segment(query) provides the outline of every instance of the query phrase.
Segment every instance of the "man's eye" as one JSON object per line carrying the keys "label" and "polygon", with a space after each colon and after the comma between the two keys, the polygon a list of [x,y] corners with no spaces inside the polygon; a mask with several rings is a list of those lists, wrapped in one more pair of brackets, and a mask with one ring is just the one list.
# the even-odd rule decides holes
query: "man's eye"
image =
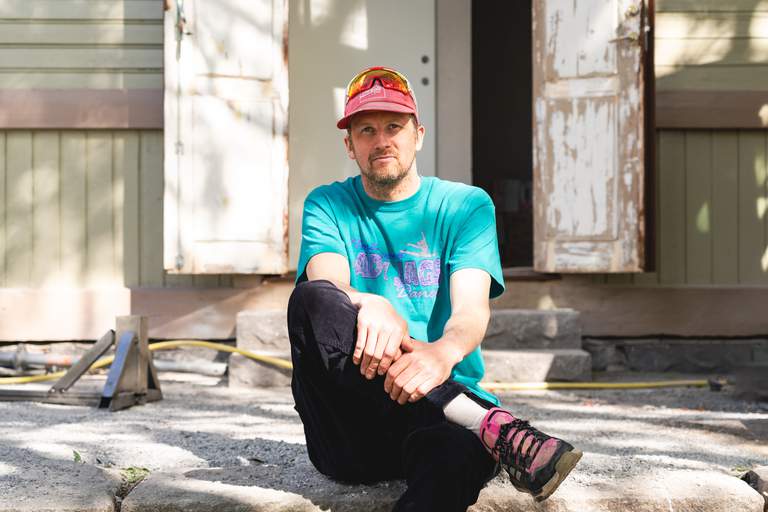
{"label": "man's eye", "polygon": [[363,129],[362,127],[361,133],[367,134],[371,134],[374,131],[372,127],[364,127]]}
{"label": "man's eye", "polygon": [[400,129],[401,127],[400,125],[393,123],[389,125],[389,129],[392,131],[394,131]]}

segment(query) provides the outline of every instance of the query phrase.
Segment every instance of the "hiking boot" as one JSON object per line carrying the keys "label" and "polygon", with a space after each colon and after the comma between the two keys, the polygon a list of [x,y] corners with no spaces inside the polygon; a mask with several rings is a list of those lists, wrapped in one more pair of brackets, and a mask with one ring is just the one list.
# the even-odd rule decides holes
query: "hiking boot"
{"label": "hiking boot", "polygon": [[530,426],[528,422],[516,418],[506,410],[499,408],[491,408],[481,423],[480,438],[486,448],[508,474],[513,485],[517,490],[531,494],[537,502],[547,499],[557,488],[582,457],[582,453],[565,441],[549,436]]}

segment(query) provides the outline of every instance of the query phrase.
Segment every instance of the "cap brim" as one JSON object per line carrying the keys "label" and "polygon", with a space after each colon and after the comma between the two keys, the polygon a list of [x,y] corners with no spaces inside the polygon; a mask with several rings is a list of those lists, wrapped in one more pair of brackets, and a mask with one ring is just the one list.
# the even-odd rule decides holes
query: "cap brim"
{"label": "cap brim", "polygon": [[362,112],[377,111],[404,113],[408,113],[416,115],[418,114],[412,107],[391,102],[383,101],[373,101],[362,105],[354,111],[345,116],[337,122],[337,128],[342,129],[348,129],[350,119],[355,115]]}

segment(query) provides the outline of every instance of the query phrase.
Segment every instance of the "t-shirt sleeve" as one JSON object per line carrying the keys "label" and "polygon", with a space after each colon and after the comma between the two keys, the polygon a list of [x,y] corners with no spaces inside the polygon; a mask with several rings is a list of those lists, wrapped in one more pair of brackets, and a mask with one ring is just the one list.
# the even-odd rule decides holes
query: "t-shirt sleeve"
{"label": "t-shirt sleeve", "polygon": [[474,189],[466,199],[465,206],[462,210],[464,218],[457,224],[458,228],[451,251],[449,255],[448,268],[450,274],[458,270],[466,268],[474,268],[484,270],[491,276],[490,298],[494,298],[502,294],[504,290],[504,283],[498,246],[495,217],[495,208],[490,197],[482,189]]}
{"label": "t-shirt sleeve", "polygon": [[338,253],[346,257],[346,249],[341,238],[337,220],[333,212],[329,198],[320,189],[316,189],[308,195],[305,201],[303,210],[301,246],[297,268],[296,281],[297,283],[307,280],[306,271],[306,265],[314,255],[326,252]]}

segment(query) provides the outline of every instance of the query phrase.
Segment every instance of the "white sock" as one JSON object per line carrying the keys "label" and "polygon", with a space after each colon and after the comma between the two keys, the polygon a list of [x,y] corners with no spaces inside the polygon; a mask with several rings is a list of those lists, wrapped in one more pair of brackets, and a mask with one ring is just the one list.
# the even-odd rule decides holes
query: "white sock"
{"label": "white sock", "polygon": [[482,422],[488,410],[462,393],[461,393],[444,407],[444,413],[447,419],[451,422],[464,427],[470,430],[479,436]]}

